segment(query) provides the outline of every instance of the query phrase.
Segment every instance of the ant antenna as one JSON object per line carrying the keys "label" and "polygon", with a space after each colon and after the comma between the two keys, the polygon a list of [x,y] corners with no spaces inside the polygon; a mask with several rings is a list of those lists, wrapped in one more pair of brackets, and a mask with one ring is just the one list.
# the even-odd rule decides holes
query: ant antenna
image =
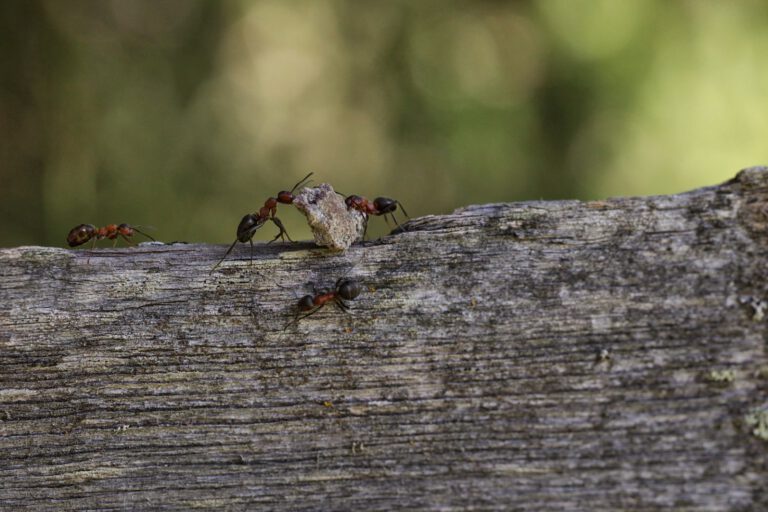
{"label": "ant antenna", "polygon": [[[140,230],[135,226],[132,226],[132,229],[137,232],[148,238],[152,241],[158,241],[148,234]],[[147,229],[150,227],[144,227]]]}
{"label": "ant antenna", "polygon": [[299,187],[307,184],[309,179],[314,173],[315,172],[311,172],[307,175],[295,185],[294,186],[291,190],[291,194]]}

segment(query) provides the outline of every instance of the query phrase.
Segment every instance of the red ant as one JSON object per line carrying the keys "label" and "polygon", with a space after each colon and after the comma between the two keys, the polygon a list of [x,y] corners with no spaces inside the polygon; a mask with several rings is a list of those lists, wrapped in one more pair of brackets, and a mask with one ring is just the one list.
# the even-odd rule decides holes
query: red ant
{"label": "red ant", "polygon": [[306,183],[313,174],[313,172],[311,172],[301,180],[289,191],[285,191],[285,190],[278,192],[277,197],[271,197],[266,200],[263,207],[259,211],[258,216],[264,218],[270,216],[274,218],[276,214],[277,204],[292,204],[295,198],[293,193],[297,188]]}
{"label": "red ant", "polygon": [[[337,280],[333,290],[322,290],[319,292],[315,291],[315,295],[304,295],[298,302],[298,309],[295,319],[286,325],[283,330],[305,318],[309,317],[318,311],[329,302],[334,302],[343,312],[349,312],[349,307],[343,300],[353,300],[358,297],[362,290],[361,285],[356,281],[342,277]],[[301,313],[307,313],[301,317]]]}
{"label": "red ant", "polygon": [[[368,215],[384,216],[387,221],[386,215],[389,214],[397,226],[401,227],[394,214],[398,205],[406,217],[410,218],[401,203],[396,200],[384,197],[377,197],[372,202],[364,197],[356,195],[346,196],[345,203],[348,209],[354,209]],[[366,216],[365,231],[367,231],[367,218]]]}
{"label": "red ant", "polygon": [[230,246],[225,254],[219,262],[211,269],[211,273],[219,266],[230,253],[238,242],[244,243],[248,241],[251,247],[251,264],[253,260],[253,243],[252,239],[258,229],[263,226],[267,220],[271,220],[279,228],[279,233],[268,243],[272,243],[279,238],[284,241],[286,237],[290,241],[292,241],[280,219],[276,217],[277,204],[292,204],[295,198],[293,192],[300,186],[306,183],[313,173],[311,172],[301,180],[289,191],[282,191],[278,192],[277,197],[271,197],[266,200],[263,207],[261,207],[258,213],[244,215],[237,228],[237,238]]}
{"label": "red ant", "polygon": [[90,224],[81,224],[73,228],[69,233],[67,237],[67,242],[70,247],[75,247],[84,244],[93,238],[93,243],[92,248],[94,248],[97,240],[110,239],[114,240],[113,246],[116,245],[118,236],[122,238],[131,245],[133,243],[129,240],[136,232],[154,241],[156,240],[149,235],[141,231],[136,227],[124,223],[119,225],[112,224],[98,228]]}
{"label": "red ant", "polygon": [[[237,229],[237,238],[230,246],[224,255],[210,271],[211,274],[224,260],[231,252],[238,242],[249,242],[251,247],[251,264],[253,260],[253,243],[252,239],[258,229],[262,227],[269,217],[261,217],[256,214],[247,214],[241,220]],[[283,236],[288,237],[288,240],[292,241],[288,235],[280,219],[272,216],[271,220],[276,224],[279,229],[279,233],[268,243],[272,243],[279,238],[283,239]]]}

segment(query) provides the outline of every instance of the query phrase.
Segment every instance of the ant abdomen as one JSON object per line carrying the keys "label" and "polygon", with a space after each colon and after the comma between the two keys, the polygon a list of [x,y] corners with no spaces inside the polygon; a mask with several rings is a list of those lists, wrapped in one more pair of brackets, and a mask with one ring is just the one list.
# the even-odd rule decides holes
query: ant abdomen
{"label": "ant abdomen", "polygon": [[337,284],[336,288],[338,295],[342,298],[346,300],[354,300],[358,296],[359,296],[362,290],[360,284],[356,281],[344,279]]}
{"label": "ant abdomen", "polygon": [[375,208],[382,214],[392,213],[397,209],[398,201],[389,198],[383,197],[376,197],[373,202]]}
{"label": "ant abdomen", "polygon": [[94,225],[86,224],[80,224],[72,229],[67,236],[67,242],[70,247],[75,247],[83,244],[90,240],[94,236],[96,229]]}
{"label": "ant abdomen", "polygon": [[263,224],[266,219],[263,219],[256,215],[252,214],[246,214],[241,220],[237,228],[237,240],[244,243],[248,241],[252,238],[255,231]]}
{"label": "ant abdomen", "polygon": [[314,301],[314,297],[311,295],[305,295],[299,300],[298,307],[300,311],[309,311],[315,307]]}

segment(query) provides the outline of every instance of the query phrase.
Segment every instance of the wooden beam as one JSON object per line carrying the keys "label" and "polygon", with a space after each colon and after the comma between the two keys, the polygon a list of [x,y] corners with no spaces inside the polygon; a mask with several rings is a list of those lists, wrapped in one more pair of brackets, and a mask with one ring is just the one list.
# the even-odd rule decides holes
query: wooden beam
{"label": "wooden beam", "polygon": [[[412,220],[402,232],[334,254],[308,243],[257,245],[252,266],[248,244],[240,246],[213,274],[208,273],[227,247],[196,244],[154,245],[89,251],[27,246],[0,250],[0,507],[4,509],[247,509],[260,508],[382,510],[426,508],[525,510],[756,510],[768,508],[768,366],[765,310],[768,297],[768,168],[751,168],[722,185],[673,196],[481,205]],[[291,326],[298,296],[309,293],[309,281],[330,288],[341,275],[358,280],[364,287],[348,314],[331,305]]]}

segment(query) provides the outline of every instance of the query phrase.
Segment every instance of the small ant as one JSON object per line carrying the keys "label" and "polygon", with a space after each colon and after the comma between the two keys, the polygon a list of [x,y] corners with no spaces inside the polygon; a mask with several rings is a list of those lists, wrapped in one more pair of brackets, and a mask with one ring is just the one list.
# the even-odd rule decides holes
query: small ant
{"label": "small ant", "polygon": [[258,213],[248,214],[242,218],[237,228],[237,235],[236,239],[230,246],[220,261],[211,269],[210,274],[219,266],[230,253],[238,242],[244,243],[249,241],[251,248],[251,264],[253,260],[253,243],[252,239],[258,229],[262,227],[267,220],[271,220],[279,229],[279,233],[268,243],[272,243],[279,238],[284,241],[286,237],[289,241],[292,241],[280,219],[276,217],[277,204],[292,204],[295,198],[293,193],[296,189],[307,181],[314,172],[311,172],[301,180],[289,191],[282,191],[278,192],[277,197],[271,197],[266,200],[263,207],[261,207]]}
{"label": "small ant", "polygon": [[[372,202],[364,197],[356,195],[346,196],[345,203],[347,208],[356,210],[368,215],[384,216],[387,221],[386,215],[389,214],[397,226],[401,227],[394,214],[398,205],[406,217],[410,218],[401,203],[396,200],[384,197],[377,197]],[[367,231],[367,218],[366,216],[365,231]]]}
{"label": "small ant", "polygon": [[[358,297],[362,290],[362,286],[357,281],[342,277],[337,280],[333,290],[327,290],[315,291],[315,295],[305,295],[297,302],[298,309],[295,319],[287,324],[283,330],[285,330],[292,325],[312,315],[318,311],[324,306],[330,302],[334,302],[342,311],[349,312],[349,306],[343,301],[348,300],[353,300]],[[301,317],[301,313],[307,313]]]}
{"label": "small ant", "polygon": [[129,238],[138,233],[148,238],[153,241],[156,241],[153,237],[141,231],[136,227],[124,223],[119,225],[113,224],[98,228],[90,224],[81,224],[73,228],[69,233],[67,237],[67,242],[70,247],[75,247],[83,244],[92,239],[93,243],[92,248],[94,248],[96,241],[106,239],[114,240],[113,248],[117,242],[118,236],[123,238],[127,243],[132,244]]}

